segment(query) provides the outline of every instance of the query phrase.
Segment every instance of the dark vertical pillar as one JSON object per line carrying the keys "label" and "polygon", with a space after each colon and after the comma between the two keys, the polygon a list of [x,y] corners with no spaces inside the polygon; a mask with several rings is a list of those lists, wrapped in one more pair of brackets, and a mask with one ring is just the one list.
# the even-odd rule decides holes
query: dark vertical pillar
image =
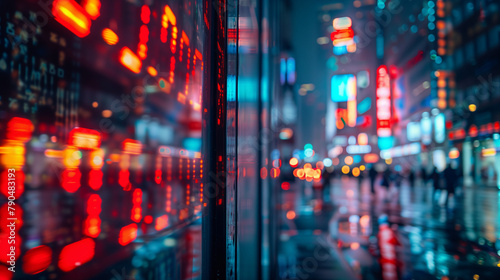
{"label": "dark vertical pillar", "polygon": [[226,213],[227,209],[226,192],[226,126],[227,74],[226,59],[227,37],[226,0],[204,0],[203,10],[204,14],[206,41],[205,39],[204,58],[203,111],[203,137],[204,141],[203,154],[205,160],[203,197],[202,242],[202,279],[226,279],[227,259],[226,238],[227,230]]}

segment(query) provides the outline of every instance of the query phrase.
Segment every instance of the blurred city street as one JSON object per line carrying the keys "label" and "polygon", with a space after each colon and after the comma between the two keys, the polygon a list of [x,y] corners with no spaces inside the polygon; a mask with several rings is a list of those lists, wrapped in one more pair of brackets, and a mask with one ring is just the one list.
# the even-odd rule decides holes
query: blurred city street
{"label": "blurred city street", "polygon": [[[434,194],[431,186],[419,182],[413,187],[405,181],[400,188],[392,187],[388,192],[380,186],[376,186],[376,195],[372,196],[370,192],[369,180],[364,180],[360,187],[359,179],[345,177],[333,179],[329,194],[323,190],[298,185],[291,187],[289,192],[283,193],[289,202],[293,196],[293,205],[283,205],[283,217],[291,208],[297,215],[291,219],[284,218],[280,236],[280,270],[284,279],[498,279],[500,263],[500,253],[495,249],[500,241],[498,238],[500,197],[497,190],[493,188],[478,189],[473,187],[460,191],[449,205],[439,205],[438,194]],[[390,268],[384,272],[384,257],[381,252],[383,248],[379,228],[382,221],[389,221],[395,238],[383,246],[393,246],[395,254],[396,275],[391,276]]]}

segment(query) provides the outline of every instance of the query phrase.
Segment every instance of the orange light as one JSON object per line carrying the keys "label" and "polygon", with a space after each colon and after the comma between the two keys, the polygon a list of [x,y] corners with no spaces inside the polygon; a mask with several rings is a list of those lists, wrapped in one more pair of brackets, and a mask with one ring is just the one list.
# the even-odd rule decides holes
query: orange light
{"label": "orange light", "polygon": [[23,258],[23,270],[26,274],[30,274],[32,275],[37,274],[47,269],[51,263],[52,259],[52,251],[49,246],[42,245],[33,248],[27,251]]}
{"label": "orange light", "polygon": [[101,169],[104,163],[104,151],[101,149],[96,149],[90,152],[89,160],[89,163],[92,169]]}
{"label": "orange light", "polygon": [[364,157],[364,161],[367,163],[374,163],[378,162],[379,158],[379,155],[372,153],[370,154],[366,154]]}
{"label": "orange light", "polygon": [[302,179],[303,179],[303,178],[305,175],[305,171],[302,169],[298,169],[297,172],[297,176]]}
{"label": "orange light", "polygon": [[168,19],[168,20],[171,24],[175,26],[176,24],[176,18],[170,7],[167,5],[166,5],[164,10],[165,14]]}
{"label": "orange light", "polygon": [[134,223],[126,226],[121,229],[119,235],[119,244],[123,246],[124,246],[130,243],[136,239],[137,237],[137,232],[138,228],[137,224]]}
{"label": "orange light", "polygon": [[296,215],[295,211],[291,210],[287,212],[286,215],[287,219],[291,220],[294,219],[295,219]]}
{"label": "orange light", "polygon": [[460,154],[459,150],[457,149],[452,149],[449,153],[449,158],[451,159],[455,159],[459,158]]}
{"label": "orange light", "polygon": [[100,11],[101,5],[100,0],[83,0],[82,5],[87,13],[90,17],[90,18],[94,20],[98,18],[100,15]]}
{"label": "orange light", "polygon": [[95,251],[95,241],[91,238],[87,238],[68,245],[63,248],[60,254],[59,259],[58,265],[61,270],[67,272],[72,270],[90,261],[94,257]]}
{"label": "orange light", "polygon": [[159,231],[167,227],[168,225],[168,217],[167,215],[163,215],[163,216],[158,217],[155,222],[155,228],[158,232]]}
{"label": "orange light", "polygon": [[156,77],[158,73],[158,71],[153,67],[149,66],[147,69],[148,72],[151,76]]}
{"label": "orange light", "polygon": [[347,156],[344,160],[345,164],[349,165],[353,164],[353,157],[351,156]]}
{"label": "orange light", "polygon": [[63,151],[56,150],[50,149],[46,149],[44,153],[44,155],[48,158],[62,158],[63,156]]}
{"label": "orange light", "polygon": [[72,0],[54,0],[53,5],[52,12],[56,20],[57,21],[72,32],[77,36],[81,38],[86,36],[90,34],[91,19],[87,13],[79,4]]}
{"label": "orange light", "polygon": [[369,226],[370,220],[370,216],[368,215],[364,215],[360,218],[359,222],[361,226],[361,227],[366,228]]}
{"label": "orange light", "polygon": [[289,162],[290,166],[294,168],[297,167],[299,162],[298,159],[293,157],[294,158],[291,158]]}
{"label": "orange light", "polygon": [[135,73],[140,73],[142,65],[142,63],[138,56],[134,53],[127,47],[123,47],[120,52],[119,57],[120,63],[126,67],[126,68]]}
{"label": "orange light", "polygon": [[343,166],[342,169],[342,171],[344,174],[348,174],[350,170],[349,166]]}
{"label": "orange light", "polygon": [[128,154],[132,154],[137,155],[141,154],[142,150],[142,144],[140,141],[131,139],[127,139],[123,141],[123,151]]}
{"label": "orange light", "polygon": [[95,130],[88,129],[77,127],[72,130],[69,134],[69,145],[82,149],[95,149],[99,147],[101,143],[101,136],[99,132]]}
{"label": "orange light", "polygon": [[352,173],[354,177],[358,177],[360,175],[360,171],[359,168],[355,167],[354,169],[353,167]]}
{"label": "orange light", "polygon": [[368,145],[368,135],[365,133],[360,133],[358,136],[358,144],[361,145]]}
{"label": "orange light", "polygon": [[324,163],[322,161],[318,161],[316,164],[316,168],[321,169],[325,168],[324,167]]}
{"label": "orange light", "polygon": [[273,178],[277,178],[280,174],[280,169],[278,168],[272,168],[270,172],[270,176]]}
{"label": "orange light", "polygon": [[497,155],[496,154],[496,149],[494,148],[491,148],[487,149],[483,149],[482,152],[481,151],[483,157],[488,157]]}
{"label": "orange light", "polygon": [[108,28],[105,28],[102,32],[102,37],[107,44],[110,45],[115,45],[118,43],[119,39],[118,35],[115,32]]}
{"label": "orange light", "polygon": [[350,246],[351,250],[355,250],[359,249],[360,245],[358,242],[354,242],[353,244],[352,242]]}

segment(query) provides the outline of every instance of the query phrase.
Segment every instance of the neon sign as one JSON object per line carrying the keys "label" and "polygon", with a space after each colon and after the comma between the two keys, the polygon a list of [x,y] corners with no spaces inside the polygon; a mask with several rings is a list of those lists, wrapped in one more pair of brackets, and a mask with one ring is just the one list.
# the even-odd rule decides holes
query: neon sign
{"label": "neon sign", "polygon": [[377,73],[376,103],[377,131],[377,135],[380,137],[389,137],[392,135],[391,128],[391,101],[390,82],[390,78],[386,67],[387,66],[383,65],[378,68]]}

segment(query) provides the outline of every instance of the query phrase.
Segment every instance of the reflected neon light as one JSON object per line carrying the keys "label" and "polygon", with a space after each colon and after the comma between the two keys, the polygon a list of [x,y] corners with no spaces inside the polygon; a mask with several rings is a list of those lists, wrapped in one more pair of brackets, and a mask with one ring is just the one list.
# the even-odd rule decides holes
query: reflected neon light
{"label": "reflected neon light", "polygon": [[86,11],[78,4],[72,0],[55,0],[53,4],[52,12],[56,20],[76,35],[81,38],[86,36],[90,34],[91,21],[90,17]]}

